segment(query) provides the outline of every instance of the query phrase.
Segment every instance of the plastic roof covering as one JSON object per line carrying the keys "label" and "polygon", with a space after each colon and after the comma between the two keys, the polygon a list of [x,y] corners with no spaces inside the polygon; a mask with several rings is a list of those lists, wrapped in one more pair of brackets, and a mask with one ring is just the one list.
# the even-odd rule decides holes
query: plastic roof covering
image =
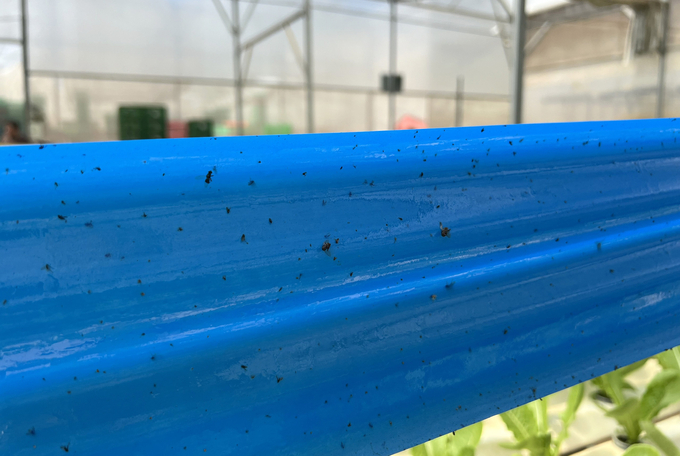
{"label": "plastic roof covering", "polygon": [[[193,77],[232,77],[231,39],[210,0],[100,0],[96,2],[85,0],[30,0],[29,5],[30,56],[32,69]],[[398,69],[404,76],[407,89],[455,90],[456,75],[466,76],[466,91],[507,94],[509,73],[500,40],[492,33],[493,21],[451,15],[400,5],[401,16],[410,21],[428,21],[438,28],[403,23],[399,24]],[[388,6],[386,2],[370,0],[315,0],[314,26],[315,70],[316,82],[331,84],[376,86],[380,75],[388,68]],[[272,82],[301,82],[302,75],[285,37],[281,33],[255,47],[249,77]],[[246,39],[294,11],[300,0],[261,0],[244,35]],[[428,1],[427,2],[490,14],[494,13],[490,1]],[[20,62],[19,50],[4,49],[0,54],[0,68]],[[18,37],[19,26],[11,21],[0,21],[0,36]],[[3,11],[18,11],[19,0],[0,0]],[[543,5],[551,5],[562,0],[536,0],[529,3],[528,10]],[[341,14],[322,10],[331,8],[355,11],[355,15]],[[296,23],[293,28],[302,43],[302,23]],[[441,28],[462,29],[473,33],[459,33]],[[242,12],[248,2],[242,2]]]}

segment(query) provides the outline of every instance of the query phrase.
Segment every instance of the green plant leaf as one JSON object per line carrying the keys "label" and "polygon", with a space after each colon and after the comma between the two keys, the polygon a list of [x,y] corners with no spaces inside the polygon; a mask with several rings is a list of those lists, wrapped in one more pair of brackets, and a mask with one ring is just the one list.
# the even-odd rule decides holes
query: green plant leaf
{"label": "green plant leaf", "polygon": [[664,402],[664,397],[666,394],[666,389],[669,384],[680,377],[680,371],[672,370],[661,370],[651,381],[647,386],[647,388],[640,401],[639,414],[639,420],[651,420],[657,415],[666,404]]}
{"label": "green plant leaf", "polygon": [[610,399],[617,405],[621,405],[625,400],[625,397],[622,392],[627,389],[633,389],[631,385],[624,378],[642,367],[647,361],[646,359],[618,369],[614,371],[592,380],[593,384],[605,392]]}
{"label": "green plant leaf", "polygon": [[454,435],[452,435],[449,441],[449,447],[453,455],[461,455],[463,450],[466,448],[470,448],[474,451],[480,440],[483,428],[483,422],[479,422],[456,431]]}
{"label": "green plant leaf", "polygon": [[517,442],[522,442],[537,434],[538,432],[538,428],[535,416],[530,403],[500,414],[507,427],[513,434]]}
{"label": "green plant leaf", "polygon": [[660,456],[659,451],[651,445],[643,444],[636,444],[629,447],[623,454],[623,456]]}
{"label": "green plant leaf", "polygon": [[680,347],[675,347],[671,349],[658,354],[656,357],[660,365],[665,369],[671,369],[680,370]]}
{"label": "green plant leaf", "polygon": [[569,394],[567,402],[567,407],[561,417],[562,420],[567,428],[573,421],[575,419],[576,413],[582,402],[584,396],[585,386],[581,383],[570,388]]}
{"label": "green plant leaf", "polygon": [[530,452],[531,456],[550,456],[550,445],[552,437],[551,434],[541,434],[539,435],[534,435],[521,441],[513,443],[501,443],[500,446],[509,449],[526,449]]}
{"label": "green plant leaf", "polygon": [[638,398],[628,398],[619,405],[605,413],[605,415],[613,418],[623,427],[630,442],[637,443],[639,439],[640,430],[639,423],[639,409],[640,407]]}
{"label": "green plant leaf", "polygon": [[457,454],[457,456],[474,456],[475,454],[475,448],[469,447],[463,447]]}
{"label": "green plant leaf", "polygon": [[624,380],[621,383],[621,389],[624,390],[634,391],[636,390],[635,387],[631,385],[628,381]]}
{"label": "green plant leaf", "polygon": [[568,429],[576,417],[576,413],[582,402],[585,389],[584,384],[581,383],[570,388],[567,402],[567,406],[561,417],[562,423],[562,427],[555,442],[553,452],[555,454],[559,454],[561,445],[568,436]]}
{"label": "green plant leaf", "polygon": [[412,456],[430,456],[425,446],[425,444],[422,444],[412,448],[411,449],[410,451]]}
{"label": "green plant leaf", "polygon": [[452,438],[452,434],[450,433],[432,440],[424,444],[429,456],[454,456],[450,448],[450,442]]}
{"label": "green plant leaf", "polygon": [[620,422],[621,420],[629,417],[635,419],[639,408],[639,400],[636,398],[627,398],[623,403],[608,411],[606,415],[615,419]]}
{"label": "green plant leaf", "polygon": [[649,358],[647,358],[623,367],[613,371],[623,378],[629,375],[633,372],[641,368],[645,365]]}
{"label": "green plant leaf", "polygon": [[674,380],[667,385],[665,390],[665,394],[661,405],[662,409],[668,406],[676,403],[680,401],[680,376],[675,380]]}
{"label": "green plant leaf", "polygon": [[642,421],[640,424],[642,429],[646,432],[646,438],[656,445],[666,456],[680,456],[680,449],[666,436],[650,421]]}
{"label": "green plant leaf", "polygon": [[625,380],[620,375],[617,371],[614,371],[592,380],[592,383],[595,385],[607,395],[615,405],[620,405],[624,399],[623,392]]}
{"label": "green plant leaf", "polygon": [[548,414],[547,410],[548,400],[547,398],[543,399],[540,399],[531,403],[534,409],[534,414],[536,417],[538,432],[542,434],[548,432]]}

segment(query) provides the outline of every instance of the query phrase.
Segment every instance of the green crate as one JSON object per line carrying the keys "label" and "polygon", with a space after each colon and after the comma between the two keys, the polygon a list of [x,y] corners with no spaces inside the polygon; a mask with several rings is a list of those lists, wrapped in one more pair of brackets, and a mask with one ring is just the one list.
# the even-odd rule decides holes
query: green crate
{"label": "green crate", "polygon": [[166,109],[161,106],[139,106],[129,107],[121,106],[119,109],[119,136],[121,140],[152,139],[167,138],[167,118]]}
{"label": "green crate", "polygon": [[214,136],[213,131],[213,120],[197,120],[193,121],[188,121],[188,137],[207,137]]}
{"label": "green crate", "polygon": [[293,130],[292,125],[288,124],[265,124],[263,133],[266,135],[282,135],[291,134]]}

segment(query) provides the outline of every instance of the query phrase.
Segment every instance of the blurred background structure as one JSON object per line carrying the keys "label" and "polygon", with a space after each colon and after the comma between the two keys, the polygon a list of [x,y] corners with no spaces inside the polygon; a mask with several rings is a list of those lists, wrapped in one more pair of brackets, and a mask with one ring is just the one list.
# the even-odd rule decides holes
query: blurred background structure
{"label": "blurred background structure", "polygon": [[115,140],[120,138],[350,131],[466,125],[643,118],[676,115],[680,110],[680,1],[636,0],[342,0],[99,0],[0,0],[0,121],[11,119],[29,125],[31,139],[50,142]]}

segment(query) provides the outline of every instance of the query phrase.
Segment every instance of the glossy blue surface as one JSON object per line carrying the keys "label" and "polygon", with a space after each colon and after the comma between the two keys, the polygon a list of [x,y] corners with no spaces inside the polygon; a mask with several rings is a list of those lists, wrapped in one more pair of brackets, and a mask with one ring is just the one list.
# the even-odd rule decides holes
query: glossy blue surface
{"label": "glossy blue surface", "polygon": [[680,149],[676,119],[638,121],[480,127],[411,131],[4,147],[0,149],[0,455],[82,454],[86,455],[217,454],[372,454],[387,455],[650,355],[680,343]]}

